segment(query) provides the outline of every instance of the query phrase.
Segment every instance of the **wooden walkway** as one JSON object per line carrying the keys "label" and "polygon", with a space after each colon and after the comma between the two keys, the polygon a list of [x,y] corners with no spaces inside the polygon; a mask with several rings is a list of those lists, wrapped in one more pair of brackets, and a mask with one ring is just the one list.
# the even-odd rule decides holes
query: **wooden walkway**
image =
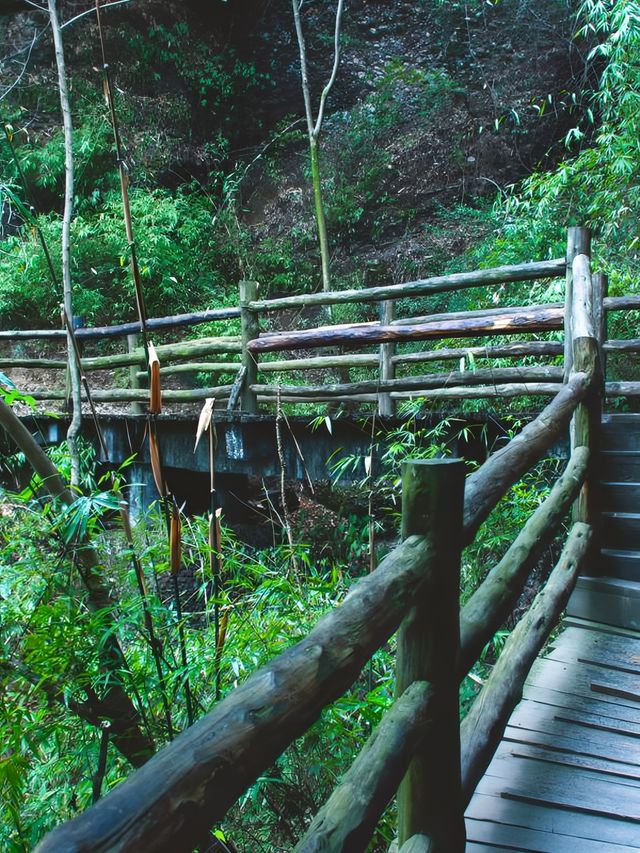
{"label": "wooden walkway", "polygon": [[616,853],[640,850],[640,633],[568,618],[565,629],[532,668],[520,704],[516,707],[498,749],[467,810],[467,853],[489,853],[493,851],[543,851],[547,853],[591,853],[597,851]]}

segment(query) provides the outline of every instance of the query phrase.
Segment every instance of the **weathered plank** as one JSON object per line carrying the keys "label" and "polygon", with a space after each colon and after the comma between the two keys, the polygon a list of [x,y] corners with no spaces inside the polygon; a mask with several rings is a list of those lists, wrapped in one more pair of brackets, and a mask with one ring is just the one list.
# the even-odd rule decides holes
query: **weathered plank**
{"label": "weathered plank", "polygon": [[565,752],[549,747],[537,746],[503,741],[498,748],[494,756],[494,761],[511,757],[526,759],[534,759],[544,764],[561,765],[568,768],[576,768],[595,771],[612,779],[629,780],[635,782],[640,782],[640,769],[637,764],[627,763],[600,757]]}
{"label": "weathered plank", "polygon": [[635,757],[640,758],[640,744],[636,739],[640,734],[634,725],[624,720],[619,720],[614,717],[609,717],[566,709],[556,709],[551,713],[541,713],[540,708],[524,701],[514,712],[509,721],[509,725],[516,728],[549,732],[557,732],[565,737],[573,737],[584,740],[586,753],[589,743],[595,748],[611,745],[628,750],[628,759]]}
{"label": "weathered plank", "polygon": [[553,833],[571,835],[576,839],[575,849],[576,853],[580,850],[580,840],[586,838],[614,844],[627,845],[634,849],[638,849],[638,826],[606,816],[586,815],[570,809],[557,809],[538,803],[524,803],[503,798],[501,780],[486,776],[480,783],[477,791],[467,810],[467,817],[508,825],[516,825]]}
{"label": "weathered plank", "polygon": [[555,690],[533,684],[527,681],[523,692],[524,698],[545,705],[552,705],[560,709],[566,709],[584,711],[591,709],[602,716],[608,716],[640,725],[640,709],[627,706],[622,707],[608,702],[604,702],[594,695],[589,697],[559,690]]}
{"label": "weathered plank", "polygon": [[[473,843],[505,845],[500,850],[536,851],[536,853],[576,853],[576,840],[574,836],[511,825],[507,826],[503,824],[469,818],[467,822],[467,838]],[[636,853],[637,847],[613,844],[605,849],[602,841],[582,838],[579,843],[579,853],[604,853],[609,850],[613,853]]]}
{"label": "weathered plank", "polygon": [[[536,661],[528,676],[527,683],[533,685],[588,697],[594,696],[594,687],[609,687],[613,690],[620,686],[622,680],[622,689],[630,692],[637,687],[637,680],[632,676],[619,676],[613,684],[606,671],[601,668],[584,665],[577,667],[564,663],[551,660]],[[638,702],[621,696],[615,696],[599,691],[597,699],[616,705],[629,706],[633,708],[638,708]]]}

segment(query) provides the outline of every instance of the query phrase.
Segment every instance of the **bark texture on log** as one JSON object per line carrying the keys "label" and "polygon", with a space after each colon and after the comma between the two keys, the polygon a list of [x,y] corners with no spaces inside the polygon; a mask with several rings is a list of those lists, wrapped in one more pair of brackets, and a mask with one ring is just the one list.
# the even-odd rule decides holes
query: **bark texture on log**
{"label": "bark texture on log", "polygon": [[544,551],[553,539],[582,485],[586,476],[589,457],[589,450],[583,446],[575,450],[565,470],[554,485],[549,495],[530,517],[516,539],[461,610],[461,653],[459,674],[462,679],[477,660],[484,647],[507,618],[519,596],[529,574]]}
{"label": "bark texture on log", "polygon": [[585,373],[574,373],[546,408],[503,448],[495,453],[476,471],[467,478],[465,495],[464,532],[465,545],[472,541],[479,527],[509,487],[525,473],[560,436],[567,427],[577,404],[586,396],[590,379]]}
{"label": "bark texture on log", "polygon": [[365,849],[386,806],[394,795],[411,759],[421,743],[426,729],[430,725],[433,690],[427,682],[415,681],[384,716],[380,724],[369,738],[338,786],[316,815],[303,838],[295,848],[296,853],[347,853]]}
{"label": "bark texture on log", "polygon": [[356,347],[361,345],[455,337],[471,337],[551,331],[561,329],[563,322],[563,310],[558,308],[542,308],[531,307],[521,314],[453,321],[434,321],[422,324],[402,326],[382,326],[376,323],[348,324],[322,327],[292,332],[264,333],[249,343],[249,352],[262,353],[293,349],[343,345]]}
{"label": "bark texture on log", "polygon": [[479,781],[490,762],[512,712],[521,697],[524,682],[533,662],[556,623],[568,600],[587,552],[591,536],[591,527],[579,521],[573,526],[560,558],[543,589],[536,597],[531,607],[512,632],[490,676],[461,726],[463,789],[464,803],[468,803]]}

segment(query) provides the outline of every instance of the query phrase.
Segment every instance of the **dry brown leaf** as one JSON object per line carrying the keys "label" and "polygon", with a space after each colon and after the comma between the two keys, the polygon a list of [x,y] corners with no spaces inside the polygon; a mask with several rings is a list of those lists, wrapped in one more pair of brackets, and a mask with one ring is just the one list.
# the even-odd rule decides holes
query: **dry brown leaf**
{"label": "dry brown leaf", "polygon": [[215,403],[215,398],[207,398],[203,406],[199,417],[194,448],[194,453],[197,448],[199,442],[204,432],[210,428],[214,405]]}
{"label": "dry brown leaf", "polygon": [[172,576],[178,575],[181,565],[181,519],[178,507],[174,505],[172,512],[170,528],[170,568]]}
{"label": "dry brown leaf", "polygon": [[162,409],[162,398],[160,372],[160,362],[153,344],[150,341],[148,346],[149,364],[149,375],[150,386],[149,411],[152,414],[160,414]]}
{"label": "dry brown leaf", "polygon": [[164,479],[162,473],[159,448],[156,437],[153,432],[149,431],[149,450],[150,460],[153,477],[157,490],[161,496],[166,496],[166,491],[164,485]]}
{"label": "dry brown leaf", "polygon": [[229,617],[229,613],[225,610],[221,615],[219,632],[216,647],[216,658],[218,662],[222,654],[227,632]]}

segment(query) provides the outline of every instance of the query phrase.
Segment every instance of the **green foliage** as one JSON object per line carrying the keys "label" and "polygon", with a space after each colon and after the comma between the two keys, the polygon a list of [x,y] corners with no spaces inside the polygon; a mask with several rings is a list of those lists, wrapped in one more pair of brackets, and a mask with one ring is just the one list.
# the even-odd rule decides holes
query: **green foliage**
{"label": "green foliage", "polygon": [[411,136],[413,124],[435,120],[457,94],[463,91],[443,69],[425,70],[414,67],[399,58],[386,63],[382,74],[373,81],[374,91],[350,111],[334,115],[331,120],[337,144],[330,154],[327,172],[327,222],[331,232],[346,241],[369,232],[378,239],[387,227],[405,224],[411,212],[398,210],[391,151],[393,144],[388,141],[392,129],[401,129],[401,133]]}
{"label": "green foliage", "polygon": [[[237,282],[237,258],[228,241],[226,227],[228,216],[223,212],[213,224],[214,210],[206,196],[186,190],[173,194],[166,190],[131,189],[131,207],[135,230],[137,253],[147,298],[147,307],[151,316],[164,316],[168,310],[178,312],[224,304],[227,299],[236,300],[236,293],[225,291],[229,281]],[[129,269],[129,257],[119,194],[109,190],[98,209],[86,208],[75,217],[72,226],[72,271],[75,313],[86,317],[89,323],[106,323],[131,317],[135,303]],[[3,320],[8,325],[52,324],[59,313],[60,292],[51,285],[47,263],[38,234],[32,229],[23,227],[22,232],[3,241],[0,257],[0,309]],[[61,219],[56,213],[37,217],[37,223],[49,247],[60,245]],[[50,250],[59,276],[59,257]]]}
{"label": "green foliage", "polygon": [[579,7],[580,37],[591,45],[590,60],[602,68],[598,86],[565,140],[570,151],[578,149],[577,153],[565,160],[553,172],[533,174],[510,198],[505,209],[504,238],[514,246],[527,245],[540,254],[563,252],[565,224],[592,225],[599,238],[599,259],[603,259],[611,278],[612,292],[635,290],[638,268],[635,248],[638,242],[637,221],[640,208],[640,180],[638,151],[640,80],[640,4],[626,0],[606,2],[587,0]]}
{"label": "green foliage", "polygon": [[166,75],[176,74],[196,104],[215,113],[224,113],[223,121],[228,124],[235,115],[238,92],[263,87],[269,82],[269,76],[259,72],[254,63],[242,61],[235,50],[228,48],[221,52],[212,50],[212,46],[196,38],[185,21],[180,21],[169,27],[157,23],[144,33],[127,31],[126,37],[129,42],[134,63],[129,72],[151,82],[157,81]]}

